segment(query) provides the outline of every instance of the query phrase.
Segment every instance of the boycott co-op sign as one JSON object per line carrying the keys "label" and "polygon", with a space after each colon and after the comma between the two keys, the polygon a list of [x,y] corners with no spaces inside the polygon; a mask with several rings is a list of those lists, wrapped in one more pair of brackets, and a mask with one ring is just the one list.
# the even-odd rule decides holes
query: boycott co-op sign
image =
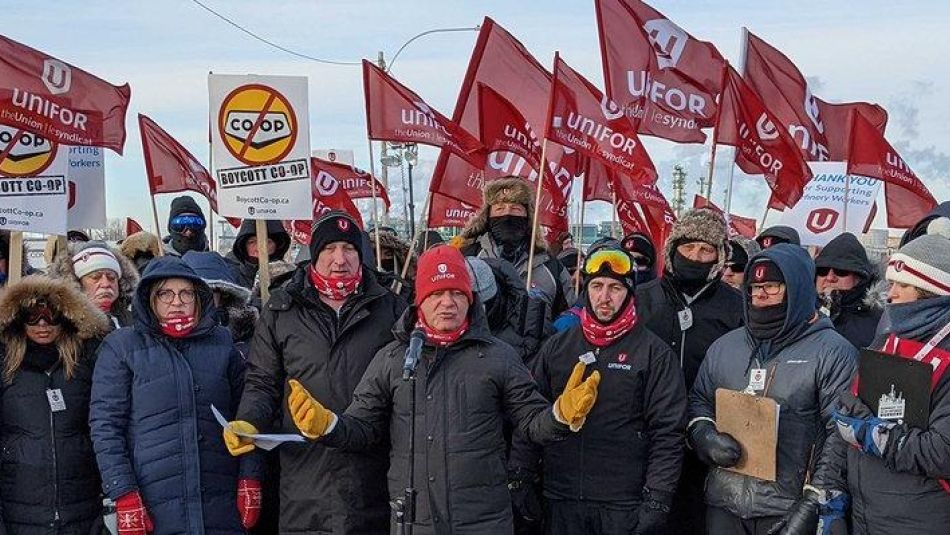
{"label": "boycott co-op sign", "polygon": [[212,132],[212,145],[219,212],[222,216],[261,219],[309,219],[311,215],[311,187],[309,157],[309,133],[307,83],[306,77],[213,75],[209,76]]}
{"label": "boycott co-op sign", "polygon": [[40,136],[10,126],[0,125],[0,229],[55,234],[66,234],[68,149]]}

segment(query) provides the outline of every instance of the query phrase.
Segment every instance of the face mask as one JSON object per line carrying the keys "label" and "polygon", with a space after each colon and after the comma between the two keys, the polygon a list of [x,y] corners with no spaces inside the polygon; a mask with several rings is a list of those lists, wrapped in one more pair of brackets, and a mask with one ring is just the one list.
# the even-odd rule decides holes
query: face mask
{"label": "face mask", "polygon": [[677,280],[688,282],[694,282],[703,283],[707,282],[710,273],[717,261],[703,263],[694,261],[684,256],[675,250],[672,263],[673,265],[673,273]]}
{"label": "face mask", "polygon": [[524,243],[529,239],[529,222],[527,216],[506,215],[497,217],[489,217],[489,229],[492,239],[497,243],[506,248],[515,247]]}
{"label": "face mask", "polygon": [[382,271],[396,274],[396,265],[394,257],[389,259],[384,259],[381,261]]}
{"label": "face mask", "polygon": [[642,271],[638,270],[634,272],[634,281],[636,286],[649,282],[655,279],[656,275],[653,269],[651,268]]}
{"label": "face mask", "polygon": [[206,239],[204,233],[193,234],[190,238],[178,233],[171,233],[173,248],[181,254],[183,255],[188,251],[192,250],[197,251],[206,251]]}
{"label": "face mask", "polygon": [[166,335],[173,338],[184,338],[192,331],[196,325],[196,320],[195,316],[183,316],[171,318],[166,321],[160,323],[161,331]]}
{"label": "face mask", "polygon": [[765,340],[773,338],[780,333],[784,325],[787,313],[787,300],[781,303],[764,307],[749,307],[747,328],[752,336],[758,340]]}

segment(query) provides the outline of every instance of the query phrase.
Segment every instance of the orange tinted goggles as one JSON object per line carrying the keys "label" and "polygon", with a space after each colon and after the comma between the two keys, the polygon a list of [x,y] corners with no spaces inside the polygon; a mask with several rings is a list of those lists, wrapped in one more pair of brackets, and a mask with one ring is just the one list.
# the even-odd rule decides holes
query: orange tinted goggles
{"label": "orange tinted goggles", "polygon": [[584,267],[584,274],[591,275],[598,273],[605,269],[616,275],[623,276],[631,274],[633,270],[633,263],[630,255],[623,251],[612,249],[599,250],[592,254],[585,260]]}

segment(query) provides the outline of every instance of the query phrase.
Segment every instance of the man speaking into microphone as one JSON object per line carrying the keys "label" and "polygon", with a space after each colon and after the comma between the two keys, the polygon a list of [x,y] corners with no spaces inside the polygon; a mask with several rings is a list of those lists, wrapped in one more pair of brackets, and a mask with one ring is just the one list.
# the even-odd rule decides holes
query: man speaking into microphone
{"label": "man speaking into microphone", "polygon": [[463,256],[451,246],[439,246],[425,253],[419,260],[416,279],[415,305],[406,310],[394,328],[395,340],[379,351],[354,392],[353,401],[342,415],[332,412],[293,379],[288,403],[291,415],[302,434],[326,446],[358,451],[390,439],[389,491],[392,498],[402,497],[409,466],[410,395],[412,382],[402,379],[413,353],[407,351],[411,335],[418,328],[426,337],[415,371],[415,483],[417,491],[413,534],[487,533],[513,533],[513,522],[504,456],[503,419],[508,418],[528,439],[539,444],[551,443],[579,430],[595,401],[600,375],[595,371],[583,380],[584,366],[580,362],[572,381],[552,406],[542,396],[513,348],[490,335],[483,307],[474,296]]}

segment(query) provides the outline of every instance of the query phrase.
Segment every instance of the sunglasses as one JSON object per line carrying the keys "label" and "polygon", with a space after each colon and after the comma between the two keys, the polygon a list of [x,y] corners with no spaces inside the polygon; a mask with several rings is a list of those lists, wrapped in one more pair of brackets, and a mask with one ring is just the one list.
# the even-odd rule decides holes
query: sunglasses
{"label": "sunglasses", "polygon": [[587,275],[592,275],[600,272],[605,269],[616,275],[623,276],[631,274],[633,270],[633,262],[629,254],[625,252],[617,250],[599,250],[592,254],[585,260],[583,272]]}
{"label": "sunglasses", "polygon": [[180,233],[186,230],[191,230],[197,232],[203,230],[206,225],[205,219],[202,216],[193,214],[182,214],[171,219],[169,223],[169,227],[172,232]]}
{"label": "sunglasses", "polygon": [[728,263],[723,267],[735,273],[743,273],[747,265],[738,263]]}
{"label": "sunglasses", "polygon": [[48,305],[41,305],[40,306],[36,306],[28,310],[25,319],[25,324],[29,326],[35,326],[43,322],[51,326],[55,326],[60,324],[62,319],[60,315],[55,313]]}
{"label": "sunglasses", "polygon": [[828,276],[830,273],[834,273],[836,277],[846,277],[855,273],[850,271],[833,268],[825,267],[820,268],[816,268],[816,272],[817,276],[824,277]]}

